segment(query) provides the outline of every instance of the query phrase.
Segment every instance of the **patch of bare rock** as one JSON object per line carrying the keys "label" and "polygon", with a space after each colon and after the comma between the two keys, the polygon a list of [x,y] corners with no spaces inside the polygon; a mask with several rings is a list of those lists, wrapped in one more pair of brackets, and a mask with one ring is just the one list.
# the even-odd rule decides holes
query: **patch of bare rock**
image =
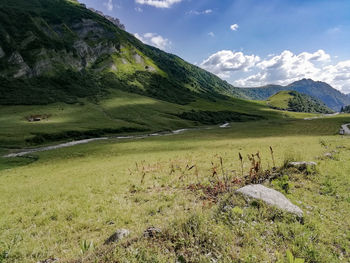
{"label": "patch of bare rock", "polygon": [[241,193],[244,197],[249,198],[260,200],[271,206],[274,206],[284,211],[294,214],[300,218],[304,217],[303,216],[303,212],[299,207],[295,205],[281,193],[275,190],[266,187],[260,184],[255,184],[257,185],[248,185],[244,187],[237,190],[238,193]]}

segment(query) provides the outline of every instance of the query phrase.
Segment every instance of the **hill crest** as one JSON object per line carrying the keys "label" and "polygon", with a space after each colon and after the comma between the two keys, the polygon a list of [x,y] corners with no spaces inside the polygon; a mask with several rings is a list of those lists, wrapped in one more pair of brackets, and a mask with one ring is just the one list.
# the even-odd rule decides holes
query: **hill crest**
{"label": "hill crest", "polygon": [[286,86],[276,85],[267,85],[262,87],[250,88],[241,88],[242,92],[248,97],[252,99],[259,100],[265,100],[280,91],[287,90],[293,90],[303,94],[305,94],[315,98],[321,101],[326,104],[330,108],[336,111],[340,111],[341,107],[350,104],[350,97],[346,95],[335,89],[327,83],[319,81],[315,81],[311,79],[303,79],[292,83]]}
{"label": "hill crest", "polygon": [[316,113],[320,113],[329,114],[334,112],[327,107],[324,103],[310,96],[300,93],[296,91],[280,91],[270,97],[267,101],[268,105],[274,109],[291,111],[295,112]]}

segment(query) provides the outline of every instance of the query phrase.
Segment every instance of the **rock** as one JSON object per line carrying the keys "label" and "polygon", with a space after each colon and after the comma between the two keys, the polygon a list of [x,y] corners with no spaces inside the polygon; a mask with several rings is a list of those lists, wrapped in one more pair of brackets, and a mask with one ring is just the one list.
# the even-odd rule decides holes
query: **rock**
{"label": "rock", "polygon": [[15,65],[19,65],[23,63],[24,63],[24,61],[22,57],[18,52],[16,52],[12,53],[12,54],[8,60],[8,62]]}
{"label": "rock", "polygon": [[121,23],[119,19],[117,18],[112,17],[104,14],[100,11],[96,10],[93,8],[89,8],[90,11],[91,9],[91,11],[96,13],[104,17],[110,21],[111,22],[118,27],[123,30],[125,30],[125,26],[122,24]]}
{"label": "rock", "polygon": [[108,238],[105,242],[105,244],[108,244],[118,242],[123,239],[130,235],[130,231],[126,229],[120,229],[118,230]]}
{"label": "rock", "polygon": [[143,63],[143,59],[140,55],[136,53],[137,54],[133,54],[135,55],[133,56],[136,63],[138,64],[142,64]]}
{"label": "rock", "polygon": [[9,63],[14,65],[18,66],[17,73],[16,73],[12,76],[15,78],[17,78],[25,76],[30,76],[31,74],[31,70],[28,65],[24,62],[23,58],[18,52],[14,52],[10,57],[8,60]]}
{"label": "rock", "polygon": [[77,52],[80,57],[85,57],[92,53],[90,46],[84,41],[82,40],[78,40],[74,42],[73,46]]}
{"label": "rock", "polygon": [[117,71],[117,66],[113,63],[110,68],[112,71]]}
{"label": "rock", "polygon": [[58,263],[59,261],[59,259],[55,258],[51,257],[53,258],[44,259],[46,260],[39,261],[36,263]]}
{"label": "rock", "polygon": [[161,229],[154,227],[150,227],[146,229],[143,234],[145,236],[143,237],[151,238],[155,237],[158,234],[162,232]]}
{"label": "rock", "polygon": [[18,69],[17,73],[16,73],[12,76],[15,78],[25,77],[24,76],[30,77],[31,75],[31,71],[29,67],[26,63],[22,63],[24,64],[21,64],[19,69]]}
{"label": "rock", "polygon": [[293,204],[281,193],[275,190],[266,187],[262,185],[258,184],[259,185],[249,185],[244,187],[237,190],[237,192],[242,194],[247,197],[256,199],[261,200],[268,204],[268,205],[275,206],[283,210],[296,215],[300,218],[304,217],[303,216],[303,211],[297,206]]}
{"label": "rock", "polygon": [[5,53],[1,47],[0,45],[0,58],[3,58],[5,55]]}
{"label": "rock", "polygon": [[302,170],[306,170],[308,167],[313,168],[315,168],[317,164],[314,162],[307,162],[303,161],[305,162],[292,162],[288,163],[287,167],[290,168],[296,168],[302,171]]}
{"label": "rock", "polygon": [[88,35],[92,35],[100,37],[103,37],[106,32],[102,25],[91,19],[82,19],[82,20],[72,25],[72,30],[82,39],[86,38]]}
{"label": "rock", "polygon": [[326,153],[325,152],[324,157],[332,159],[333,158],[333,154],[331,153]]}
{"label": "rock", "polygon": [[36,76],[42,75],[43,73],[48,72],[51,70],[53,70],[53,66],[50,59],[44,59],[36,61],[36,62],[33,68],[33,74]]}

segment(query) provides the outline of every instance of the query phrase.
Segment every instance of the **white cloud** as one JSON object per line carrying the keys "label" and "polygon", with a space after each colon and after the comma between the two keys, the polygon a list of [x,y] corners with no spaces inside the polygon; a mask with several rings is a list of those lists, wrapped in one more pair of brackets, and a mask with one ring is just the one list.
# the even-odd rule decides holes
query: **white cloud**
{"label": "white cloud", "polygon": [[246,86],[257,85],[261,85],[269,83],[281,84],[284,85],[303,78],[319,78],[321,70],[319,63],[330,61],[330,55],[326,54],[323,50],[319,50],[313,53],[303,52],[297,55],[292,53],[291,51],[285,50],[280,54],[264,60],[256,64],[256,67],[259,73],[237,81],[236,83]]}
{"label": "white cloud", "polygon": [[208,35],[212,37],[216,37],[215,36],[214,32],[209,32]]}
{"label": "white cloud", "polygon": [[169,49],[171,45],[171,41],[155,33],[146,33],[142,35],[140,35],[136,33],[135,36],[137,38],[144,43],[150,45],[154,46],[160,49],[165,50]]}
{"label": "white cloud", "polygon": [[234,24],[230,26],[230,29],[233,31],[237,31],[239,27],[239,25],[238,24]]}
{"label": "white cloud", "polygon": [[235,52],[228,50],[222,50],[212,55],[207,59],[201,63],[201,67],[221,77],[225,78],[229,77],[231,72],[240,71],[247,71],[255,65],[261,59],[257,56],[251,55],[245,55],[241,52]]}
{"label": "white cloud", "polygon": [[187,14],[194,15],[203,15],[210,14],[214,11],[211,9],[205,9],[207,10],[200,11],[192,10],[188,12],[187,13]]}
{"label": "white cloud", "polygon": [[112,0],[108,0],[108,2],[104,2],[103,4],[107,9],[108,11],[112,11],[114,6],[113,5],[113,1]]}
{"label": "white cloud", "polygon": [[169,8],[173,5],[177,3],[179,3],[183,1],[184,0],[135,0],[135,2],[139,4],[152,6],[158,8]]}
{"label": "white cloud", "polygon": [[332,62],[330,55],[323,50],[319,50],[313,53],[303,52],[299,54],[295,54],[287,49],[278,55],[268,56],[262,61],[257,55],[246,55],[241,52],[235,52],[226,50],[222,50],[212,55],[201,63],[201,67],[221,77],[227,78],[232,77],[232,73],[235,72],[242,77],[236,80],[232,83],[237,86],[260,86],[268,84],[277,84],[286,85],[298,80],[305,78],[310,78],[316,81],[323,81],[328,83],[334,87],[346,93],[350,92],[350,60],[343,61],[336,63]]}

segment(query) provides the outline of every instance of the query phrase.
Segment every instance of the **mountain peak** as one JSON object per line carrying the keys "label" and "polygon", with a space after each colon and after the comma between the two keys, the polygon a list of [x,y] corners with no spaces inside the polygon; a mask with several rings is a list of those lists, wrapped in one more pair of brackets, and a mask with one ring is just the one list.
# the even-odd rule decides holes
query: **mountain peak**
{"label": "mountain peak", "polygon": [[310,85],[317,83],[317,82],[312,79],[308,78],[304,78],[300,80],[294,82],[287,86],[295,85],[295,84]]}
{"label": "mountain peak", "polygon": [[312,79],[308,78],[304,78],[298,81],[296,81],[288,85],[287,87],[299,85],[307,86],[316,85],[321,85],[333,88],[331,85],[325,82],[321,81],[316,81]]}

